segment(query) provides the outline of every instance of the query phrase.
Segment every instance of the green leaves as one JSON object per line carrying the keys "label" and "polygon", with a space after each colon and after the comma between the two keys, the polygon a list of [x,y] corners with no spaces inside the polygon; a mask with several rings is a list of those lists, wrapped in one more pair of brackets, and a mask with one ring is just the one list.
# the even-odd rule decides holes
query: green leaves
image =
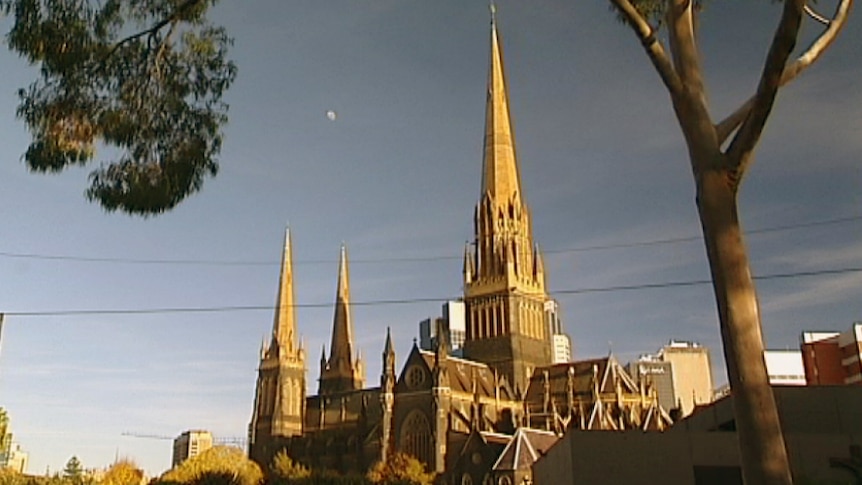
{"label": "green leaves", "polygon": [[236,66],[226,56],[232,41],[223,28],[210,25],[204,15],[215,0],[107,0],[101,3],[84,0],[0,0],[0,6],[13,14],[13,26],[7,37],[10,49],[40,67],[40,77],[26,89],[20,89],[17,115],[26,122],[34,139],[23,158],[30,169],[37,172],[56,172],[70,165],[82,165],[93,161],[97,148],[118,148],[115,160],[106,160],[92,174],[86,196],[109,211],[117,210],[147,216],[171,209],[187,196],[200,190],[206,177],[216,176],[228,106],[220,100],[235,78]]}
{"label": "green leaves", "polygon": [[[657,27],[661,25],[666,11],[670,4],[667,0],[630,0],[631,4],[644,19]],[[705,0],[689,0],[693,2],[693,8],[697,11],[703,9]],[[626,18],[617,11],[618,19],[625,23]],[[612,5],[611,9],[616,11],[616,7]]]}

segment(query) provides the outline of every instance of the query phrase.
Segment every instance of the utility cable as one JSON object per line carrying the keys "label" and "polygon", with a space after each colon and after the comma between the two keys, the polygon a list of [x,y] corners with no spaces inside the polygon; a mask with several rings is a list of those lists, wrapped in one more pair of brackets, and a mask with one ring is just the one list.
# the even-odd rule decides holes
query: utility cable
{"label": "utility cable", "polygon": [[[277,261],[225,260],[190,259],[147,259],[96,257],[0,251],[0,257],[10,258],[80,262],[125,264],[182,265],[237,266],[272,266],[281,263]],[[575,248],[544,250],[546,255],[611,250],[653,246],[698,241],[702,239],[702,235],[690,236],[598,245],[584,246]],[[745,234],[752,235],[845,223],[862,220],[862,216],[848,216],[839,218],[795,224],[775,226],[749,230]],[[435,256],[368,258],[351,258],[351,264],[359,264],[426,262],[450,261],[463,259],[463,255],[437,255]],[[293,265],[336,264],[336,259],[318,259],[316,260],[295,260]]]}
{"label": "utility cable", "polygon": [[[158,314],[199,313],[217,313],[247,311],[272,311],[277,308],[272,305],[196,307],[167,308],[98,310],[93,309],[42,311],[18,311],[0,312],[10,317],[42,317],[96,315],[135,315]],[[658,289],[707,285],[712,284],[711,279],[700,279],[629,285],[623,285],[551,291],[550,295],[579,295],[583,294]],[[862,267],[849,267],[844,268],[769,274],[752,277],[757,281],[763,281],[855,273],[862,273]],[[350,302],[351,307],[360,307],[425,303],[434,303],[459,299],[451,297],[431,297],[358,301]],[[299,309],[331,308],[335,303],[300,303],[292,306]]]}

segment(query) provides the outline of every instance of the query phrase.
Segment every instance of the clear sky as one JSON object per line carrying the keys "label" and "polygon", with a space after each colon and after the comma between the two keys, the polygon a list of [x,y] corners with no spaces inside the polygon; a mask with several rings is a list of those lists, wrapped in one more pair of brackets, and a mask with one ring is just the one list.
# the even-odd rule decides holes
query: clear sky
{"label": "clear sky", "polygon": [[[241,71],[228,97],[231,107],[219,176],[174,211],[149,220],[107,213],[83,199],[88,169],[74,169],[57,176],[29,175],[20,160],[29,136],[14,116],[17,88],[28,84],[35,73],[4,49],[0,61],[0,312],[27,312],[273,306],[284,227],[292,227],[297,302],[299,319],[308,355],[308,387],[315,392],[319,355],[331,328],[339,246],[344,240],[350,252],[353,301],[448,299],[460,295],[463,244],[472,236],[472,214],[479,195],[489,33],[488,2],[456,0],[259,0],[254,2],[224,1],[212,11],[237,40],[232,54]],[[633,34],[617,22],[606,1],[499,0],[498,9],[524,193],[532,212],[534,236],[545,252],[550,289],[560,301],[576,359],[614,354],[624,363],[673,339],[694,340],[710,347],[717,383],[725,381],[714,300],[709,285],[628,290],[619,287],[708,279],[687,154],[665,91]],[[244,437],[251,414],[259,345],[272,326],[273,310],[7,317],[0,356],[0,405],[8,409],[17,441],[30,453],[30,472],[57,470],[75,453],[88,468],[108,465],[117,455],[132,457],[152,474],[170,466],[170,441],[122,436],[124,432],[171,436],[191,428],[210,429],[218,438]],[[862,88],[862,20],[856,15],[823,61],[781,92],[740,198],[743,223],[748,230],[804,225],[793,229],[751,233],[748,242],[755,276],[862,267]],[[726,114],[752,92],[781,7],[771,2],[710,2],[702,20],[703,51],[714,114]],[[765,334],[769,348],[796,348],[801,330],[845,329],[862,317],[862,272],[767,280],[758,283]],[[439,302],[357,306],[353,312],[357,343],[367,361],[369,386],[378,381],[385,328],[391,326],[400,366],[424,318],[440,314]],[[665,239],[687,239],[676,243],[642,244]]]}

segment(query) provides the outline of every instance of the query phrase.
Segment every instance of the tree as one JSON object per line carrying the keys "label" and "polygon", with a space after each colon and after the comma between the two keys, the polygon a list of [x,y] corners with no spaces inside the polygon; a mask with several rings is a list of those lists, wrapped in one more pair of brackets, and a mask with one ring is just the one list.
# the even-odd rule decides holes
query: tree
{"label": "tree", "polygon": [[415,458],[405,453],[397,452],[389,456],[388,459],[378,462],[370,469],[367,475],[368,480],[373,484],[386,485],[431,485],[434,480],[434,474],[426,472],[423,464]]}
{"label": "tree", "polygon": [[236,447],[222,446],[215,446],[183,462],[176,467],[163,474],[156,482],[160,484],[195,485],[259,485],[263,479],[263,475],[258,465],[246,457],[242,450]]}
{"label": "tree", "polygon": [[27,479],[20,473],[14,470],[7,468],[0,468],[0,485],[27,485]]}
{"label": "tree", "polygon": [[83,482],[83,469],[81,464],[77,456],[72,456],[67,462],[63,470],[63,477],[75,484],[79,484]]}
{"label": "tree", "polygon": [[[757,299],[738,215],[737,196],[740,184],[748,168],[779,89],[814,63],[836,38],[846,21],[853,0],[838,0],[831,19],[816,12],[812,3],[805,0],[784,0],[783,11],[765,60],[760,80],[755,93],[724,120],[714,123],[709,113],[696,33],[697,16],[701,8],[702,0],[610,0],[620,17],[636,34],[670,95],[671,102],[686,142],[696,187],[696,198],[717,304],[725,359],[732,392],[744,479],[748,484],[791,483],[789,463],[773,394],[768,382],[763,355],[763,340]],[[806,16],[825,27],[797,59],[791,60],[801,25]],[[665,50],[665,43],[657,35],[660,27],[666,27],[669,53]]]}
{"label": "tree", "polygon": [[115,149],[116,158],[92,171],[86,197],[109,211],[119,210],[136,215],[154,215],[172,208],[187,196],[200,190],[206,177],[216,176],[227,107],[220,99],[236,76],[236,67],[226,56],[231,41],[223,28],[210,25],[205,14],[218,0],[0,0],[0,11],[12,16],[12,26],[7,37],[9,48],[39,68],[39,78],[26,89],[19,89],[18,117],[23,119],[33,136],[23,160],[33,172],[58,172],[71,165],[85,165],[94,159],[96,145]]}
{"label": "tree", "polygon": [[100,485],[141,485],[144,477],[144,472],[133,462],[129,460],[120,460],[109,467],[100,482]]}
{"label": "tree", "polygon": [[292,460],[283,448],[276,454],[270,467],[272,483],[295,483],[305,479],[311,476],[310,470],[302,465]]}

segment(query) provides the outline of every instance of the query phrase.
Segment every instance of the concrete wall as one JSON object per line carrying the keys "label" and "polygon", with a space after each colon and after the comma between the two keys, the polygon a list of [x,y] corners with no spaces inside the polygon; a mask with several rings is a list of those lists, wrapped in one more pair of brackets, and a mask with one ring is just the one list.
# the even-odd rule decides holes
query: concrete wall
{"label": "concrete wall", "polygon": [[[726,397],[662,433],[656,432],[570,431],[533,466],[534,480],[536,485],[624,483],[698,485],[740,483],[738,445],[733,425],[732,402]],[[852,473],[829,463],[835,459],[850,459],[852,446],[862,446],[862,386],[818,386],[814,387],[774,387],[795,483],[854,483]]]}

